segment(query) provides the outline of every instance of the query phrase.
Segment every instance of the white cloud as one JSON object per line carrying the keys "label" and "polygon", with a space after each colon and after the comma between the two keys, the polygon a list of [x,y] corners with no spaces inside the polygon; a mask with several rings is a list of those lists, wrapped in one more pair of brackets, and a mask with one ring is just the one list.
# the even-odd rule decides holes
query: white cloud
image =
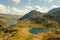
{"label": "white cloud", "polygon": [[26,6],[25,5],[26,9],[32,10],[36,10],[41,12],[44,13],[48,12],[48,9],[43,7],[37,6]]}
{"label": "white cloud", "polygon": [[51,8],[56,8],[60,7],[60,5],[52,5]]}
{"label": "white cloud", "polygon": [[53,2],[53,0],[49,0],[48,3]]}
{"label": "white cloud", "polygon": [[48,9],[43,7],[37,6],[35,6],[35,10],[45,13],[48,12]]}
{"label": "white cloud", "polygon": [[7,7],[1,4],[0,5],[0,13],[7,14],[11,14],[15,15],[13,14],[19,15],[23,15],[27,13],[29,11],[26,9],[22,10],[15,8],[17,7],[10,8],[9,6]]}
{"label": "white cloud", "polygon": [[12,14],[21,14],[22,12],[22,11],[14,7],[10,9]]}
{"label": "white cloud", "polygon": [[23,15],[27,13],[29,11],[27,9],[21,10],[18,9],[14,7],[11,9],[11,13],[14,14],[19,15]]}
{"label": "white cloud", "polygon": [[30,2],[31,2],[31,0],[27,0]]}
{"label": "white cloud", "polygon": [[42,1],[40,0],[39,0],[40,2]]}
{"label": "white cloud", "polygon": [[0,4],[0,13],[7,13],[8,11],[8,10],[4,5]]}
{"label": "white cloud", "polygon": [[12,2],[16,3],[16,4],[21,2],[19,1],[21,0],[12,0]]}
{"label": "white cloud", "polygon": [[25,6],[25,9],[32,10],[34,9],[33,6]]}
{"label": "white cloud", "polygon": [[47,0],[44,0],[45,3]]}
{"label": "white cloud", "polygon": [[52,0],[44,0],[44,1],[49,3],[54,1]]}
{"label": "white cloud", "polygon": [[0,13],[8,14],[12,14],[15,15],[13,14],[19,15],[23,15],[27,13],[32,10],[36,10],[44,13],[48,12],[48,9],[44,8],[45,7],[35,6],[25,6],[25,9],[23,10],[21,10],[15,7],[12,7],[12,8],[8,6],[9,7],[3,6],[5,5],[0,4]]}

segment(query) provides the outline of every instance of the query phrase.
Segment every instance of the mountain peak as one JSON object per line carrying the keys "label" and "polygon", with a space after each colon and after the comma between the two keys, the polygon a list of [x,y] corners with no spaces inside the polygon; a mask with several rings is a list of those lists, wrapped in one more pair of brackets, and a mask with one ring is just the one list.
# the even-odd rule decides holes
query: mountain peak
{"label": "mountain peak", "polygon": [[30,10],[30,14],[32,11],[32,13],[36,13],[40,11],[32,10],[31,12]]}
{"label": "mountain peak", "polygon": [[24,17],[22,17],[18,20],[22,20],[30,17],[36,14],[38,14],[38,15],[42,13],[35,10],[33,10],[31,11],[23,16]]}

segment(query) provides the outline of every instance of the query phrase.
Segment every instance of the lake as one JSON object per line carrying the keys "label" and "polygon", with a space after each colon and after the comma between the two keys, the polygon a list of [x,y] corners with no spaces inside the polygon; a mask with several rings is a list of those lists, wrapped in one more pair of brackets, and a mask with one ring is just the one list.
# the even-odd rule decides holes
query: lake
{"label": "lake", "polygon": [[33,34],[38,34],[39,33],[48,31],[48,29],[46,28],[32,28],[28,31]]}

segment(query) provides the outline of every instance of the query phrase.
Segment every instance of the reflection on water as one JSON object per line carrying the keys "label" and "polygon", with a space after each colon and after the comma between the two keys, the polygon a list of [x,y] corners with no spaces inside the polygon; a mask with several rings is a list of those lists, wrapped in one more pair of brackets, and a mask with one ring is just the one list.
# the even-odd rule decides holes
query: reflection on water
{"label": "reflection on water", "polygon": [[37,34],[41,32],[45,32],[49,30],[46,28],[31,28],[29,31],[30,33]]}

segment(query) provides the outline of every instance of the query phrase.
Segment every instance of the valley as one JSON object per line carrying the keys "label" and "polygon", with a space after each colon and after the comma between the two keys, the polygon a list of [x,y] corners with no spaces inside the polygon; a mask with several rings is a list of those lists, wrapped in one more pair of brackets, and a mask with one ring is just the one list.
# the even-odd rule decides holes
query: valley
{"label": "valley", "polygon": [[[0,32],[0,40],[60,40],[60,19],[59,15],[60,17],[60,12],[59,8],[57,8],[53,10],[52,8],[52,12],[50,9],[50,11],[46,13],[42,13],[38,11],[34,10],[31,11],[23,16],[19,15],[10,15],[4,14],[0,14],[0,23],[1,27]],[[58,13],[58,11],[59,11],[59,12]]]}

